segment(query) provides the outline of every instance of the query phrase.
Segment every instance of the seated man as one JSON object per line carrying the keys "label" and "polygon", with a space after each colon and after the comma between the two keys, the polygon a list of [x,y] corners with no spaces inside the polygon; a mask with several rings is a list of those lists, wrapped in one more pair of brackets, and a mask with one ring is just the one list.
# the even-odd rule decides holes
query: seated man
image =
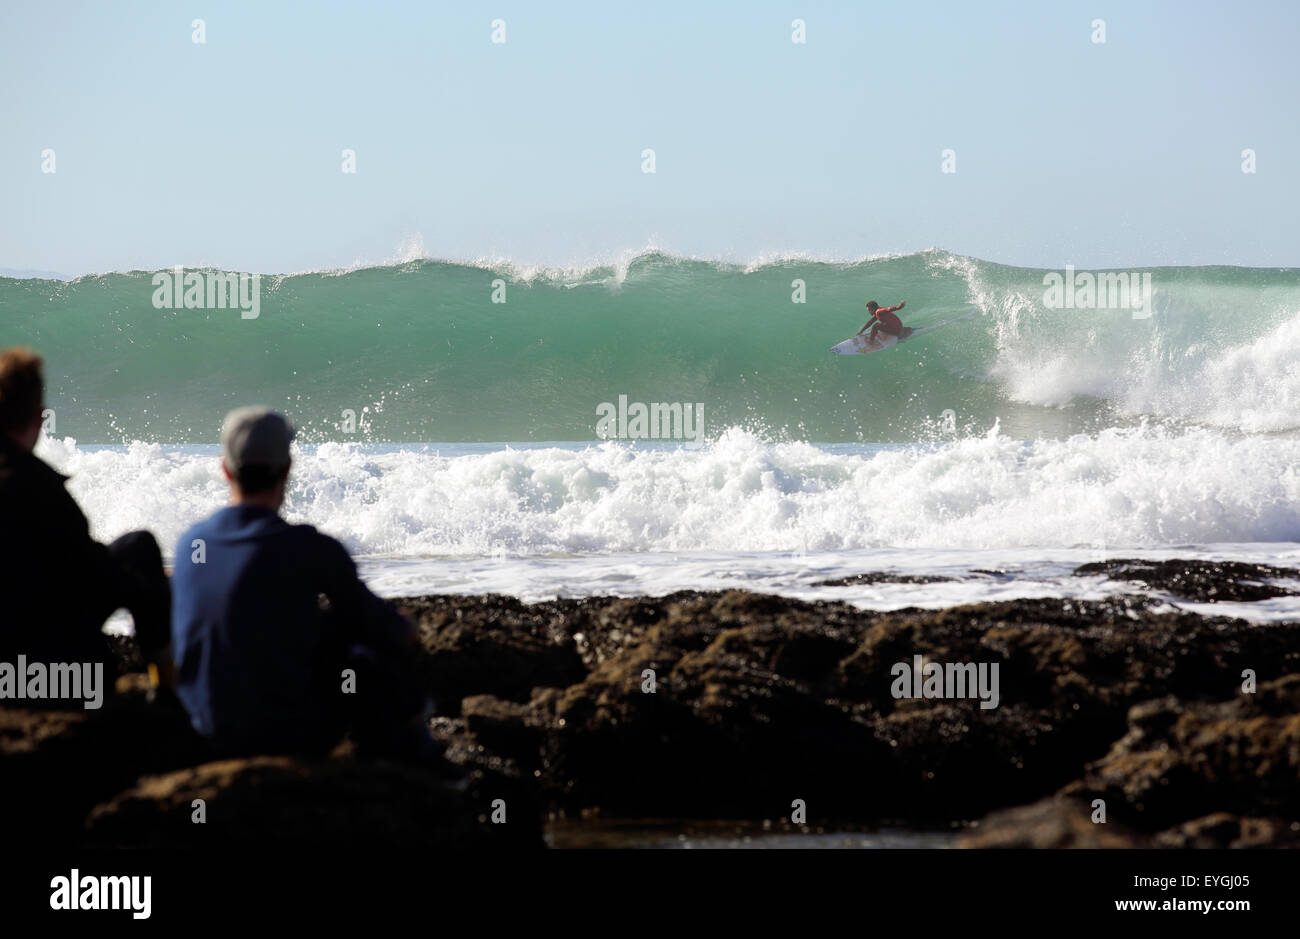
{"label": "seated man", "polygon": [[0,598],[0,662],[14,663],[20,654],[29,662],[104,664],[104,683],[111,692],[117,664],[101,628],[109,615],[123,606],[132,613],[141,650],[150,664],[166,665],[168,636],[169,588],[157,542],[148,532],[131,532],[107,546],[92,540],[86,518],[65,488],[66,479],[32,453],[42,430],[44,384],[41,358],[26,348],[0,349]]}
{"label": "seated man", "polygon": [[174,569],[172,623],[177,690],[195,728],[218,756],[295,752],[319,755],[334,747],[351,724],[360,753],[433,763],[438,760],[426,723],[431,709],[422,672],[423,657],[413,625],[365,587],[343,545],[306,525],[291,525],[277,514],[284,501],[294,431],[285,418],[264,408],[248,407],[230,412],[221,431],[222,470],[230,485],[232,504],[187,530],[178,540]]}

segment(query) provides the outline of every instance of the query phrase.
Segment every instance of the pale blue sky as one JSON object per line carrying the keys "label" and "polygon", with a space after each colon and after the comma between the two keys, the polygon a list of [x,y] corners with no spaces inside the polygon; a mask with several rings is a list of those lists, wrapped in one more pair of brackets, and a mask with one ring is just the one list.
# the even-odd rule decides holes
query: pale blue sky
{"label": "pale blue sky", "polygon": [[[995,261],[1044,267],[1221,263],[1300,266],[1299,4],[1057,2],[971,3],[694,2],[290,3],[53,3],[0,8],[0,268],[81,272],[205,263],[238,270],[291,271],[389,259],[413,242],[434,258],[498,257],[557,265],[609,258],[651,244],[682,254],[739,259],[794,252],[843,257],[938,247]],[[1258,153],[1258,174],[1242,174],[1240,152],[1249,146]],[[339,172],[343,148],[357,150],[358,174]],[[807,45],[789,41],[794,18],[807,20]],[[957,151],[957,174],[940,173],[942,149]],[[192,44],[190,20],[206,20],[207,44]],[[490,43],[491,20],[507,21],[507,43]],[[656,150],[657,174],[641,173],[641,150]],[[57,151],[57,174],[41,174],[44,148]],[[1107,44],[1089,41],[1095,18],[1106,20]]]}

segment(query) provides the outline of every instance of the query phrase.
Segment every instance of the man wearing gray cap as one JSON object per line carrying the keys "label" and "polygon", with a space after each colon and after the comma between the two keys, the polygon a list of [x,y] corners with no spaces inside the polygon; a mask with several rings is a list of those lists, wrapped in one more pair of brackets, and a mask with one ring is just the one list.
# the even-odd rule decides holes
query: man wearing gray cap
{"label": "man wearing gray cap", "polygon": [[232,503],[183,533],[177,543],[173,576],[172,634],[178,695],[197,730],[219,755],[329,751],[350,727],[360,753],[434,763],[437,759],[427,725],[429,700],[421,650],[412,624],[360,582],[354,563],[340,543],[307,525],[291,525],[280,516],[291,462],[290,445],[296,433],[285,417],[264,407],[244,407],[228,413],[221,432],[222,469],[231,489]]}

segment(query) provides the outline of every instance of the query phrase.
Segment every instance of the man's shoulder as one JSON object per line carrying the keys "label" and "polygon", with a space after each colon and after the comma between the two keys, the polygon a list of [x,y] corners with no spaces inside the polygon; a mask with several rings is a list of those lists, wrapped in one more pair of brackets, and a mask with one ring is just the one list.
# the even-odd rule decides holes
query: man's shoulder
{"label": "man's shoulder", "polygon": [[277,515],[261,522],[265,527],[266,534],[272,536],[278,544],[292,546],[293,550],[313,553],[317,555],[324,553],[339,553],[347,555],[347,550],[340,541],[320,531],[309,523],[292,523]]}
{"label": "man's shoulder", "polygon": [[304,523],[292,524],[286,522],[289,537],[299,539],[303,542],[316,546],[322,550],[341,553],[350,557],[344,545],[337,539],[320,531],[312,525]]}
{"label": "man's shoulder", "polygon": [[188,527],[182,534],[182,538],[192,535],[202,535],[242,537],[253,533],[257,536],[263,535],[305,542],[323,542],[342,547],[335,539],[320,532],[311,524],[290,523],[276,513],[267,512],[251,518],[241,514],[237,506],[226,506]]}
{"label": "man's shoulder", "polygon": [[289,561],[301,572],[318,571],[325,574],[342,575],[349,567],[355,572],[355,565],[345,547],[338,541],[308,524],[292,524],[277,516],[257,519],[251,522],[228,507],[190,526],[177,539],[175,557],[182,558],[201,550],[207,560],[227,555],[223,547],[237,548],[240,557],[251,558],[274,556]]}
{"label": "man's shoulder", "polygon": [[220,524],[220,518],[224,509],[211,514],[192,524],[182,532],[181,536],[182,540],[188,536],[203,533],[211,533],[218,529]]}
{"label": "man's shoulder", "polygon": [[[225,506],[195,522],[182,531],[178,539],[178,546],[185,547],[196,538],[206,541],[222,541],[243,540],[255,531],[248,518],[242,518],[236,506]],[[258,519],[255,525],[259,528],[258,535],[276,533],[277,529],[284,530],[288,527],[277,517],[268,517],[264,519]]]}
{"label": "man's shoulder", "polygon": [[60,519],[81,514],[72,496],[66,489],[67,478],[35,455],[12,447],[5,447],[0,453],[0,506],[8,516],[27,518],[37,516]]}
{"label": "man's shoulder", "polygon": [[67,478],[34,454],[20,449],[15,444],[0,446],[0,480],[29,489],[65,492],[64,488]]}

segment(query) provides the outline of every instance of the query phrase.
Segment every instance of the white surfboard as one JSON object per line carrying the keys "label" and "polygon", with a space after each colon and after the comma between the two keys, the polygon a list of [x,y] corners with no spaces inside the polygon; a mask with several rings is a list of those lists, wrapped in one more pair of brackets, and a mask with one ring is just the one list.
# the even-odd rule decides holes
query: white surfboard
{"label": "white surfboard", "polygon": [[897,344],[900,340],[894,336],[882,333],[878,333],[876,338],[869,342],[865,335],[856,335],[833,346],[830,351],[839,355],[853,355],[879,351]]}
{"label": "white surfboard", "polygon": [[869,343],[865,335],[856,335],[831,347],[830,351],[839,355],[850,355],[870,353],[893,347],[901,342],[910,340],[944,326],[971,318],[977,311],[972,312],[954,319],[917,328],[911,328],[902,340],[894,336],[879,332],[875,340]]}

